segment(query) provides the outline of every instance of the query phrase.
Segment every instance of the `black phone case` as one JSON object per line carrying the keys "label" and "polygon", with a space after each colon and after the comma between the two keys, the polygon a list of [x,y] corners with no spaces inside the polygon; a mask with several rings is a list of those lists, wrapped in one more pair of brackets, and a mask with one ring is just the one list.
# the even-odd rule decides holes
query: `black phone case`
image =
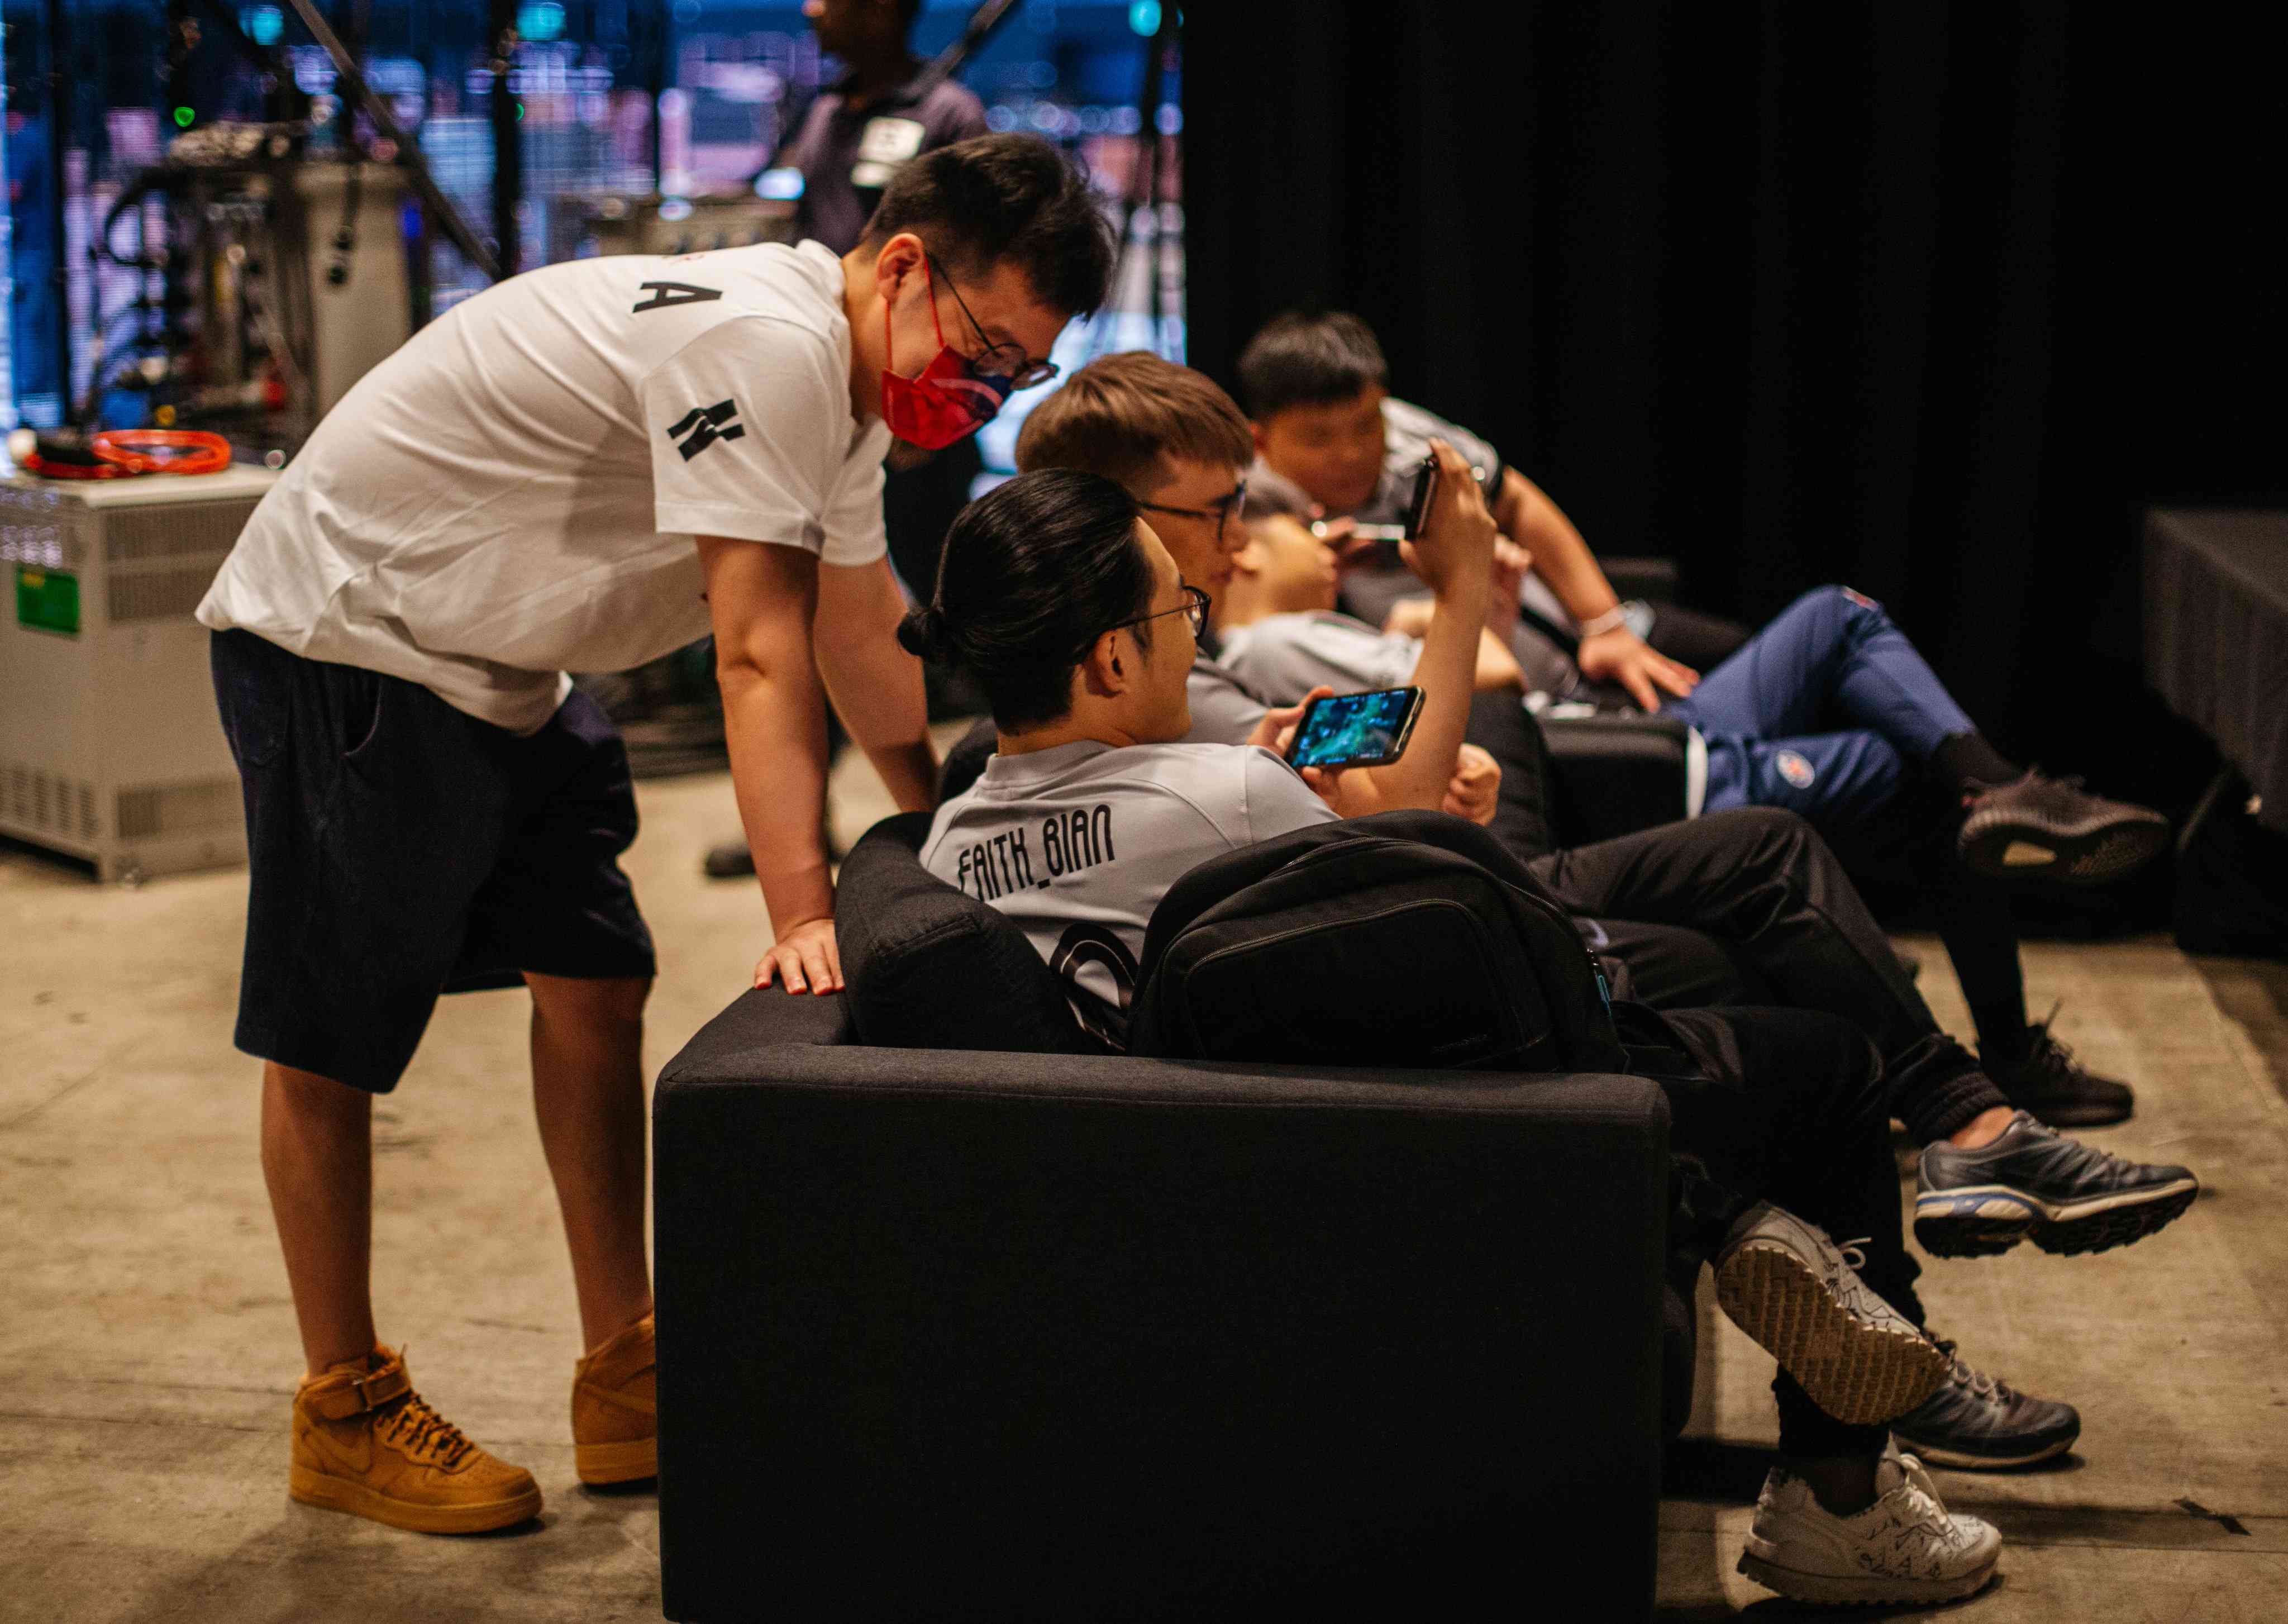
{"label": "black phone case", "polygon": [[1418,539],[1430,506],[1434,500],[1439,476],[1438,466],[1434,457],[1426,457],[1418,468],[1405,521],[1406,535],[1409,540]]}
{"label": "black phone case", "polygon": [[[1377,767],[1393,764],[1402,758],[1427,697],[1420,687],[1412,687],[1414,697],[1389,753],[1371,760],[1362,758],[1336,762],[1315,762],[1304,764],[1327,770],[1360,767]],[[1323,697],[1313,703],[1297,720],[1295,732],[1285,758],[1293,766],[1295,752],[1307,735],[1310,720],[1319,706],[1331,701]],[[1355,696],[1332,696],[1334,701]]]}

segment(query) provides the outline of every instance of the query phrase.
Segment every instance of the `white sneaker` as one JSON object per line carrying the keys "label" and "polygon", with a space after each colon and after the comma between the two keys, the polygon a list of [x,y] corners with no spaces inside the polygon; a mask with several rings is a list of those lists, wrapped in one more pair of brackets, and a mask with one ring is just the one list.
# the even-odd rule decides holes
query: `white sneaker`
{"label": "white sneaker", "polygon": [[1950,1358],[1859,1278],[1850,1259],[1816,1227],[1769,1203],[1758,1203],[1736,1220],[1715,1261],[1717,1292],[1720,1308],[1744,1333],[1772,1354],[1824,1413],[1847,1423],[1872,1426],[1916,1409],[1949,1378]]}
{"label": "white sneaker", "polygon": [[1892,1448],[1876,1466],[1877,1502],[1854,1517],[1837,1517],[1822,1507],[1806,1482],[1776,1467],[1768,1475],[1737,1571],[1791,1600],[1831,1604],[1934,1604],[1969,1596],[1991,1580],[2003,1541],[1998,1530],[1976,1517],[1948,1513],[1919,1461]]}

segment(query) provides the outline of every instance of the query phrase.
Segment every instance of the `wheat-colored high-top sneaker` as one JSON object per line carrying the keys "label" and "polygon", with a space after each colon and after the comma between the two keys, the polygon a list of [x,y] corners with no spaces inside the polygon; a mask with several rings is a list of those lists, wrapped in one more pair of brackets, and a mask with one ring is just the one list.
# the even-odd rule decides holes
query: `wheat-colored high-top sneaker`
{"label": "wheat-colored high-top sneaker", "polygon": [[492,1457],[443,1419],[414,1391],[401,1356],[379,1346],[369,1356],[337,1365],[302,1383],[293,1401],[290,1493],[298,1501],[364,1517],[401,1528],[429,1533],[474,1533],[513,1525],[536,1517],[542,1509],[542,1493],[529,1472]]}
{"label": "wheat-colored high-top sneaker", "polygon": [[589,1353],[576,1365],[571,1403],[577,1474],[584,1484],[600,1485],[636,1481],[657,1476],[655,1349],[653,1315],[647,1314]]}

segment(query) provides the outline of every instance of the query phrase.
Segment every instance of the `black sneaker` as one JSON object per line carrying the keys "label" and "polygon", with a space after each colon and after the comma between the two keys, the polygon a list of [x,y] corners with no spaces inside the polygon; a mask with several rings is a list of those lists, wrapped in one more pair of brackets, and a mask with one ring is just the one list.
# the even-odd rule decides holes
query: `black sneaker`
{"label": "black sneaker", "polygon": [[1996,1256],[2027,1238],[2052,1254],[2077,1254],[2126,1245],[2158,1230],[2189,1209],[2198,1192],[2198,1180],[2184,1166],[2136,1164],[2059,1134],[2021,1110],[2000,1137],[1975,1150],[1959,1150],[1941,1140],[1922,1150],[1914,1222],[1916,1239],[1934,1257]]}
{"label": "black sneaker", "polygon": [[744,838],[713,847],[704,855],[702,872],[709,879],[730,879],[753,876],[756,872],[751,852]]}
{"label": "black sneaker", "polygon": [[1957,1469],[1998,1469],[2028,1466],[2065,1453],[2077,1439],[2081,1424],[2077,1411],[2070,1405],[2030,1397],[1973,1369],[1960,1357],[1952,1341],[1939,1340],[1936,1345],[1952,1359],[1949,1381],[1919,1406],[1889,1423],[1899,1447],[1929,1463]]}
{"label": "black sneaker", "polygon": [[2127,1119],[2134,1111],[2134,1093],[2128,1084],[2093,1073],[2076,1062],[2071,1050],[2052,1036],[2058,1007],[2054,1005],[2047,1018],[2027,1028],[2029,1048],[2027,1058],[2015,1068],[1989,1068],[1989,1072],[2013,1106],[2054,1127],[2090,1127],[2113,1125]]}
{"label": "black sneaker", "polygon": [[2054,779],[2031,770],[2015,782],[1979,791],[1966,797],[1966,816],[1958,837],[1962,861],[1977,872],[2005,879],[2036,877],[2077,885],[2101,885],[2132,873],[2157,856],[2169,840],[2166,818],[2151,809],[2088,794],[2078,778]]}

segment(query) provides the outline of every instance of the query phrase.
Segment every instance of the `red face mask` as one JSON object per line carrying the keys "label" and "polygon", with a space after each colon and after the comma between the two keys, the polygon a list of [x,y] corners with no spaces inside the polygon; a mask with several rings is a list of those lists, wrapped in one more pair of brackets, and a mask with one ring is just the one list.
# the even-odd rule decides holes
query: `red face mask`
{"label": "red face mask", "polygon": [[933,298],[933,283],[926,259],[924,267],[933,330],[940,342],[937,353],[918,376],[910,379],[895,373],[893,338],[894,322],[885,319],[886,368],[881,379],[881,404],[884,419],[896,437],[925,450],[941,450],[980,428],[998,413],[1009,393],[1008,380],[980,376],[973,371],[968,359],[944,343]]}

